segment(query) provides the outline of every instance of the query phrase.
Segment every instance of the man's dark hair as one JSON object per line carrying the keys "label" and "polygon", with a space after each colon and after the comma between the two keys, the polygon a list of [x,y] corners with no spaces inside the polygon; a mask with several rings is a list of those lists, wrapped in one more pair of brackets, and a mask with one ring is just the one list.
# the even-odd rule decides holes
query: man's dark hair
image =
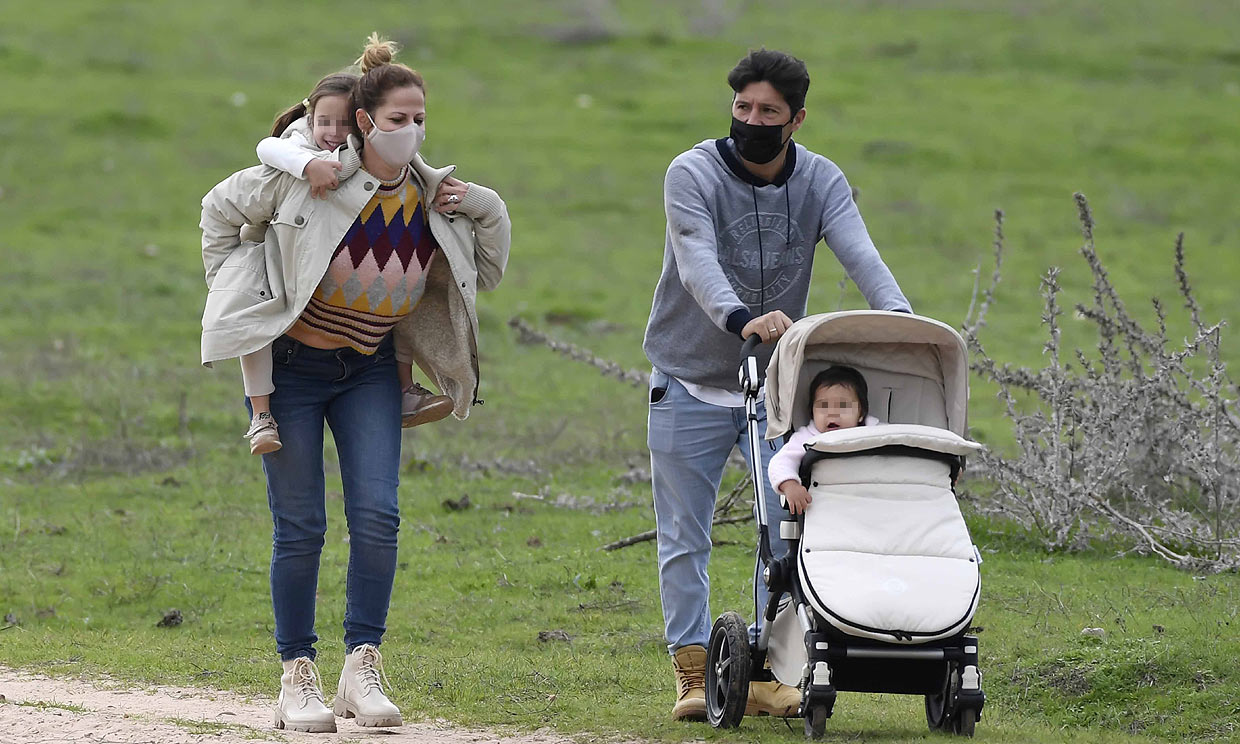
{"label": "man's dark hair", "polygon": [[822,370],[812,379],[809,390],[809,402],[812,416],[813,402],[817,392],[821,388],[839,385],[851,390],[857,397],[860,404],[860,424],[864,426],[864,421],[869,412],[867,383],[859,371],[849,366],[835,365]]}
{"label": "man's dark hair", "polygon": [[810,81],[807,69],[803,61],[783,52],[763,48],[752,51],[738,62],[728,75],[728,83],[737,94],[751,83],[766,81],[779,92],[790,107],[792,116],[803,109]]}

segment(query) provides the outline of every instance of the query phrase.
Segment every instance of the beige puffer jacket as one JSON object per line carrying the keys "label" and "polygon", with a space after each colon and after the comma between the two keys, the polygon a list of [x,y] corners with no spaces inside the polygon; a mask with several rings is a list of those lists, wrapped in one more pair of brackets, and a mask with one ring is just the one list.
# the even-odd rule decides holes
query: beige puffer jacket
{"label": "beige puffer jacket", "polygon": [[[268,166],[256,166],[234,174],[213,188],[202,200],[203,258],[209,290],[202,320],[202,361],[204,365],[256,351],[286,332],[298,319],[324,275],[336,248],[376,189],[378,181],[362,169],[342,182],[326,201],[311,199],[308,182]],[[454,416],[464,419],[476,398],[478,379],[476,292],[495,288],[501,280],[509,256],[511,226],[505,203],[493,190],[471,183],[455,214],[446,216],[430,208],[427,214],[431,230],[446,260],[433,261],[422,300],[393,330],[398,361],[417,364],[440,389],[454,401]],[[425,194],[432,194],[456,166],[434,169],[416,155],[411,168]],[[356,168],[357,157],[342,149],[343,177]],[[242,241],[243,227],[250,233],[267,223],[262,242]],[[358,141],[351,137],[347,147],[357,153]]]}

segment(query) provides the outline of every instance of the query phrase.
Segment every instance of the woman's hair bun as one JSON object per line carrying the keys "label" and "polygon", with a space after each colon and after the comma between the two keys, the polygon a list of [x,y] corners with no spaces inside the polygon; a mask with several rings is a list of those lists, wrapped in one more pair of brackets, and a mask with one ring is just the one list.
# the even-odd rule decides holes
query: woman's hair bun
{"label": "woman's hair bun", "polygon": [[399,48],[395,42],[381,38],[378,33],[374,32],[368,38],[362,55],[354,63],[359,66],[363,75],[364,74],[380,66],[392,63]]}

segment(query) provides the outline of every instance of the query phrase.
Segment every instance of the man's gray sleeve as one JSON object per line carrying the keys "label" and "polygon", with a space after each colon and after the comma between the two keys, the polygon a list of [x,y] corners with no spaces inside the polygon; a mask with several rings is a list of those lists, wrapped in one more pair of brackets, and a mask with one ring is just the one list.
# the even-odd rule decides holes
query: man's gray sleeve
{"label": "man's gray sleeve", "polygon": [[842,172],[838,172],[828,185],[821,224],[823,231],[821,236],[860,291],[872,309],[911,312],[911,306],[874,245],[853,198],[851,188]]}
{"label": "man's gray sleeve", "polygon": [[713,216],[708,210],[703,189],[689,169],[674,161],[666,173],[664,190],[667,237],[672,249],[680,280],[685,289],[719,329],[728,331],[727,321],[730,315],[746,308],[725,275],[719,262],[717,239]]}

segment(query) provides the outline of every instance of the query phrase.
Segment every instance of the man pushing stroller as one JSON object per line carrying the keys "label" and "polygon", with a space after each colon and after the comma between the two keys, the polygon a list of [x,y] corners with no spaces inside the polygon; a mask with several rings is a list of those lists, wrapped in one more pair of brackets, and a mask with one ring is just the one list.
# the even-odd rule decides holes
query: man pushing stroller
{"label": "man pushing stroller", "polygon": [[[911,312],[910,305],[869,237],[845,176],[834,163],[791,141],[805,120],[809,77],[803,61],[781,52],[763,49],[747,54],[727,76],[733,92],[731,136],[703,142],[674,159],[665,177],[666,236],[663,269],[656,287],[643,347],[652,365],[648,435],[657,526],[659,581],[668,647],[678,684],[673,719],[702,720],[707,716],[704,695],[705,648],[712,625],[707,568],[714,503],[729,453],[738,444],[747,456],[760,455],[765,473],[773,452],[750,453],[745,424],[744,398],[735,374],[743,340],[753,335],[772,343],[806,312],[815,245],[824,240],[873,309]],[[746,714],[796,715],[801,694],[794,688],[773,681],[752,683]],[[764,488],[768,511],[781,509],[775,490]],[[772,550],[777,557],[788,550],[784,541],[773,535]],[[765,429],[765,408],[759,403],[759,426]],[[762,607],[766,586],[755,581]],[[770,348],[760,351],[760,364],[766,364]]]}

